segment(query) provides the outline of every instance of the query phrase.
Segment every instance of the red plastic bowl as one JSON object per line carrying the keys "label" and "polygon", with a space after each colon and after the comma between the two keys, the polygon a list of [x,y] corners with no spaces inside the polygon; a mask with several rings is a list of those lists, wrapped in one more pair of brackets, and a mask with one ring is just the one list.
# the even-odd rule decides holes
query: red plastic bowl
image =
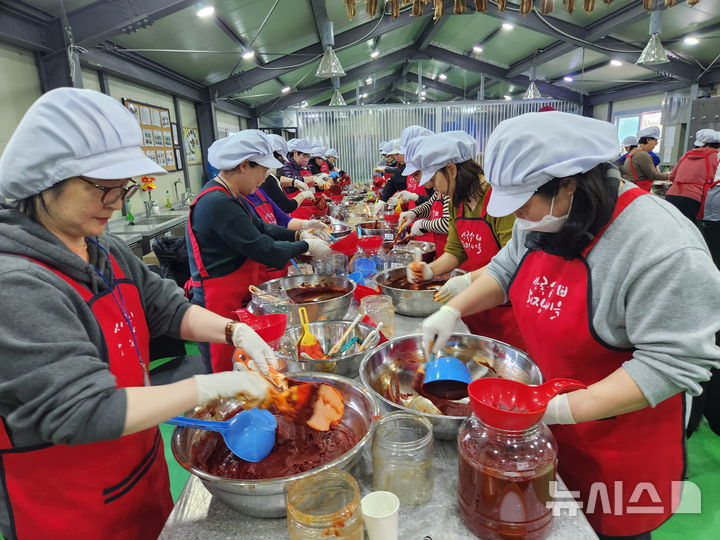
{"label": "red plastic bowl", "polygon": [[386,223],[393,224],[397,224],[399,220],[400,214],[394,213],[390,214],[388,214],[384,215],[384,220]]}
{"label": "red plastic bowl", "polygon": [[366,250],[374,250],[379,249],[382,244],[383,240],[383,236],[367,236],[358,239],[358,245],[361,249]]}
{"label": "red plastic bowl", "polygon": [[330,199],[331,198],[333,202],[338,203],[342,202],[344,195],[340,194],[342,195],[330,195]]}
{"label": "red plastic bowl", "polygon": [[354,231],[342,238],[337,241],[330,246],[334,251],[338,252],[350,257],[356,252],[358,245],[358,238],[357,233]]}
{"label": "red plastic bowl", "polygon": [[361,299],[367,296],[376,295],[380,294],[380,291],[363,285],[357,284],[355,290],[353,294],[355,300],[359,302],[361,301]]}
{"label": "red plastic bowl", "polygon": [[237,320],[248,325],[265,341],[274,341],[280,338],[284,333],[287,326],[287,314],[283,313],[262,315],[255,315],[251,313],[246,309],[241,309],[231,312]]}

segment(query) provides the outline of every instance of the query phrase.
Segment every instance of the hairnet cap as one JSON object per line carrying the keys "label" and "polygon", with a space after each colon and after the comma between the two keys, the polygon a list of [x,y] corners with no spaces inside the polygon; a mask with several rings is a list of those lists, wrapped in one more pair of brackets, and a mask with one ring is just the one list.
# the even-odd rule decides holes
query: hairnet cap
{"label": "hairnet cap", "polygon": [[630,135],[632,136],[630,136],[625,137],[622,141],[622,146],[637,146],[638,144],[638,137]]}
{"label": "hairnet cap", "polygon": [[696,132],[694,144],[696,147],[700,147],[710,143],[720,143],[720,132],[716,131],[712,129],[702,129]]}
{"label": "hairnet cap", "polygon": [[288,149],[286,140],[282,136],[275,134],[267,134],[273,151],[279,153],[284,156],[288,153]]}
{"label": "hairnet cap", "polygon": [[415,138],[420,137],[428,136],[434,133],[430,130],[418,125],[413,125],[407,127],[402,131],[399,139],[400,143],[399,152],[395,153],[405,154],[408,143]]}
{"label": "hairnet cap", "polygon": [[11,137],[0,159],[0,196],[16,199],[22,199],[39,193],[68,178],[82,176],[99,179],[121,179],[150,174],[166,174],[165,170],[146,156],[141,148],[142,132],[134,116],[115,99],[96,91],[72,88],[59,88],[43,94],[27,111]]}
{"label": "hairnet cap", "polygon": [[444,133],[418,137],[409,142],[405,156],[406,166],[403,174],[408,175],[413,174],[418,170],[422,172],[420,186],[430,181],[437,170],[441,169],[450,163],[460,163],[470,160],[475,155],[476,141],[469,134],[463,131],[452,131]]}
{"label": "hairnet cap", "polygon": [[378,150],[381,153],[385,153],[385,147],[387,143],[387,141],[382,141],[379,143]]}
{"label": "hairnet cap", "polygon": [[314,145],[309,153],[311,157],[319,157],[323,159],[325,159],[325,154],[326,150],[324,146],[322,145]]}
{"label": "hairnet cap", "polygon": [[313,145],[308,139],[298,138],[290,139],[287,144],[288,152],[297,151],[297,152],[310,154],[313,149]]}
{"label": "hairnet cap", "polygon": [[396,154],[400,153],[400,140],[398,139],[394,139],[390,141],[389,141],[387,146],[388,154]]}
{"label": "hairnet cap", "polygon": [[[551,111],[540,113],[528,113],[501,122],[491,134],[486,145],[484,167],[486,176],[493,188],[487,211],[491,216],[506,216],[524,205],[538,188],[554,178],[562,178],[589,171],[599,164],[614,159],[617,155],[617,127],[607,122],[562,112]],[[522,141],[522,148],[518,148],[518,141]]]}
{"label": "hairnet cap", "polygon": [[330,148],[326,150],[325,155],[328,157],[333,157],[338,158],[338,154],[337,150],[333,148]]}
{"label": "hairnet cap", "polygon": [[208,150],[208,161],[214,167],[222,171],[233,169],[244,161],[248,160],[268,168],[278,168],[284,166],[273,155],[273,150],[270,140],[266,134],[261,131],[253,129],[247,129],[215,141]]}
{"label": "hairnet cap", "polygon": [[652,126],[640,130],[637,134],[638,138],[648,137],[649,138],[660,139],[660,129],[656,126]]}

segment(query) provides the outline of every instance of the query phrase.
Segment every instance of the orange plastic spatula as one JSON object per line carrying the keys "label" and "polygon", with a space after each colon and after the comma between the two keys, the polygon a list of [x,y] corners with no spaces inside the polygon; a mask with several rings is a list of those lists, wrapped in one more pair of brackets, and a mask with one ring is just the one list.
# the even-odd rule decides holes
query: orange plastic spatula
{"label": "orange plastic spatula", "polygon": [[303,333],[297,346],[298,354],[305,353],[314,359],[321,359],[325,357],[325,353],[321,345],[315,337],[310,331],[309,326],[309,322],[307,312],[305,307],[300,307],[299,310],[300,319],[303,329]]}

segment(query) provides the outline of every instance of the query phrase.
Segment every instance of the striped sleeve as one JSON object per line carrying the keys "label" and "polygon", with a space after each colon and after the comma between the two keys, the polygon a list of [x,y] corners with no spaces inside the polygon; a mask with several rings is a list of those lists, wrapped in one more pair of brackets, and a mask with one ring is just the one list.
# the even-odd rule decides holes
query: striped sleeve
{"label": "striped sleeve", "polygon": [[447,234],[449,226],[449,204],[450,198],[442,195],[436,190],[431,199],[423,204],[429,204],[430,206],[437,200],[442,200],[443,204],[443,214],[441,218],[433,219],[427,219],[424,224],[424,228],[426,231],[440,234]]}

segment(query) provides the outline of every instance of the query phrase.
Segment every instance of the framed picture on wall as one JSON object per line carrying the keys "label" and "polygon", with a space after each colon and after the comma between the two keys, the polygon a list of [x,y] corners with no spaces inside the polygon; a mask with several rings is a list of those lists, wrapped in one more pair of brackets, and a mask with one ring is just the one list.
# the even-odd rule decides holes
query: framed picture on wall
{"label": "framed picture on wall", "polygon": [[185,153],[187,161],[187,165],[200,165],[202,162],[201,152],[198,129],[196,128],[189,128],[183,127]]}
{"label": "framed picture on wall", "polygon": [[136,120],[140,123],[140,112],[139,108],[136,104],[132,103],[129,103],[125,104],[127,109],[135,116]]}
{"label": "framed picture on wall", "polygon": [[162,147],[164,143],[164,141],[163,132],[159,130],[153,130],[154,136],[154,145],[157,147]]}
{"label": "framed picture on wall", "polygon": [[170,119],[169,112],[167,111],[160,111],[160,119],[161,127],[166,128],[170,127]]}
{"label": "framed picture on wall", "polygon": [[173,146],[179,146],[179,139],[177,123],[171,123],[172,143]]}
{"label": "framed picture on wall", "polygon": [[153,131],[152,129],[144,128],[143,131],[143,136],[144,142],[143,146],[152,147],[154,146],[154,142]]}
{"label": "framed picture on wall", "polygon": [[[168,171],[175,171],[175,160],[167,160],[166,149],[173,148],[173,139],[170,110],[169,109],[127,98],[121,98],[122,104],[138,118],[143,135],[142,150],[152,159]],[[162,159],[158,155],[162,153]]]}
{"label": "framed picture on wall", "polygon": [[170,131],[163,131],[163,138],[164,146],[167,147],[172,148],[173,144],[172,141],[172,137]]}
{"label": "framed picture on wall", "polygon": [[182,156],[180,148],[176,148],[174,149],[175,157],[175,163],[176,167],[179,171],[183,169]]}
{"label": "framed picture on wall", "polygon": [[143,124],[151,124],[150,111],[148,107],[140,107],[140,123]]}
{"label": "framed picture on wall", "polygon": [[174,150],[166,150],[165,152],[166,160],[166,164],[169,166],[174,166],[175,164]]}
{"label": "framed picture on wall", "polygon": [[151,117],[151,121],[152,125],[159,127],[161,127],[160,113],[161,112],[156,109],[152,108],[150,110]]}
{"label": "framed picture on wall", "polygon": [[156,151],[157,160],[156,161],[160,166],[164,166],[167,165],[165,152],[162,150],[158,151]]}

